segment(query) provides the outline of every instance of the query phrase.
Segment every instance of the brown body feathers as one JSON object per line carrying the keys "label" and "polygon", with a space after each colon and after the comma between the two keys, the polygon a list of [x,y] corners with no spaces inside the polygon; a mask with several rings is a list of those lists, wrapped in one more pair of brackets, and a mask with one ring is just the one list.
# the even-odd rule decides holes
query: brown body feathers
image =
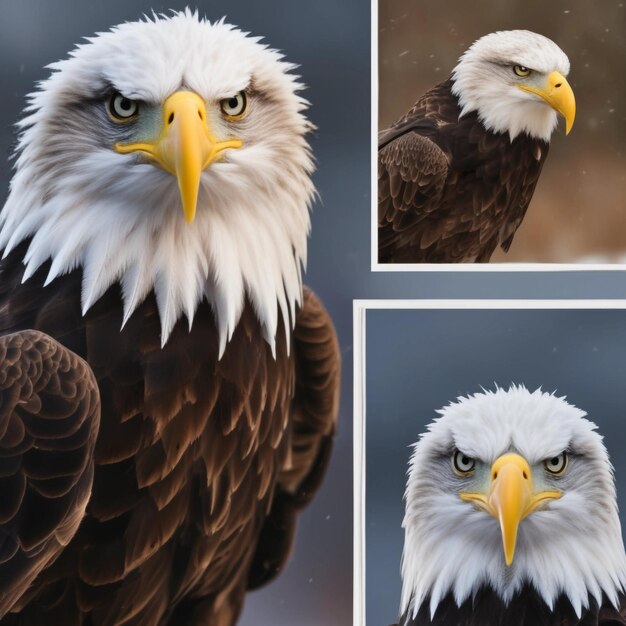
{"label": "brown body feathers", "polygon": [[507,251],[528,207],[548,152],[549,143],[521,134],[511,141],[508,134],[495,134],[486,130],[474,112],[461,117],[457,97],[451,93],[452,81],[448,80],[435,87],[423,96],[410,111],[390,128],[379,133],[378,181],[378,254],[380,263],[427,263],[487,262],[498,245]]}
{"label": "brown body feathers", "polygon": [[[265,341],[251,305],[247,305],[222,358],[218,359],[218,335],[209,305],[201,304],[189,332],[186,320],[179,320],[164,348],[160,346],[160,322],[153,294],[137,309],[123,330],[120,287],[111,287],[83,318],[80,309],[81,274],[78,270],[43,288],[46,266],[22,286],[24,244],[1,263],[0,324],[3,334],[19,333],[0,341],[3,360],[0,460],[9,500],[1,506],[3,541],[0,578],[3,582],[1,625],[110,626],[146,625],[227,626],[236,622],[246,589],[263,583],[278,573],[288,556],[298,510],[310,499],[323,475],[330,449],[338,403],[339,355],[333,325],[316,297],[306,289],[289,347],[282,328],[278,329],[275,359]],[[44,443],[54,434],[54,446]],[[19,470],[16,455],[24,459]]]}

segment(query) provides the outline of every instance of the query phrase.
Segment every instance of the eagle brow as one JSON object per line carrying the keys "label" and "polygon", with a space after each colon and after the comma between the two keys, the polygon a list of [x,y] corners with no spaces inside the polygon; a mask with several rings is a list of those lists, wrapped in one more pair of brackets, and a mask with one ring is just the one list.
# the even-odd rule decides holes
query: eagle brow
{"label": "eagle brow", "polygon": [[513,67],[517,65],[524,67],[529,70],[533,72],[538,71],[533,68],[527,65],[522,62],[513,60],[507,61],[503,61],[500,59],[490,59],[489,62],[500,67],[508,69],[508,68]]}
{"label": "eagle brow", "polygon": [[455,444],[457,443],[453,441],[451,446],[449,446],[442,450],[438,453],[437,458],[443,460],[447,460],[457,451],[462,453],[469,457],[472,456],[465,452]]}
{"label": "eagle brow", "polygon": [[151,102],[139,96],[138,94],[126,93],[120,88],[115,85],[109,80],[103,79],[104,87],[97,93],[99,94],[93,96],[92,100],[96,102],[105,102],[115,93],[119,93],[124,97],[135,102],[151,104]]}

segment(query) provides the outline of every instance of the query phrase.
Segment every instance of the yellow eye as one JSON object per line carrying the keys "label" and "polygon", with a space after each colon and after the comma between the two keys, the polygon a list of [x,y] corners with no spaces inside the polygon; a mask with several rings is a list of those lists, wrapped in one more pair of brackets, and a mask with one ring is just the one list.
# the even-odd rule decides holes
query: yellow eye
{"label": "yellow eye", "polygon": [[111,98],[108,105],[108,109],[109,115],[113,121],[120,122],[126,122],[131,120],[136,117],[139,111],[139,107],[138,102],[127,98],[118,92],[115,92]]}
{"label": "yellow eye", "polygon": [[227,119],[231,121],[236,121],[242,118],[246,110],[247,104],[246,92],[242,91],[234,96],[221,100],[220,105],[222,112]]}
{"label": "yellow eye", "polygon": [[565,451],[560,454],[544,461],[544,465],[546,469],[550,474],[557,475],[562,475],[567,467],[567,455]]}
{"label": "yellow eye", "polygon": [[515,65],[513,69],[516,75],[522,77],[526,77],[530,75],[531,71],[531,70],[523,66],[519,65]]}
{"label": "yellow eye", "polygon": [[453,454],[452,461],[452,468],[456,474],[462,476],[466,476],[470,474],[474,469],[475,465],[475,461],[473,458],[469,457],[457,449]]}

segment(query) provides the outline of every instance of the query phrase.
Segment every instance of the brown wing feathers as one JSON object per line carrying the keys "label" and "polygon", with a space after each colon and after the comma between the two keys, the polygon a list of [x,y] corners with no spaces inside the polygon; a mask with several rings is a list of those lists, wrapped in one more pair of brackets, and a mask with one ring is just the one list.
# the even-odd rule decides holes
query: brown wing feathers
{"label": "brown wing feathers", "polygon": [[270,514],[265,520],[258,542],[248,581],[249,588],[256,588],[274,577],[286,563],[291,547],[298,511],[309,502],[319,487],[329,461],[339,402],[340,378],[340,354],[333,324],[318,298],[309,290],[305,288],[303,304],[297,316],[293,339],[293,348],[296,364],[296,389],[293,401],[289,453],[278,477],[278,483]]}
{"label": "brown wing feathers", "polygon": [[494,134],[485,129],[475,113],[469,113],[461,117],[457,99],[451,92],[451,81],[447,80],[426,93],[408,113],[389,129],[379,134],[378,189],[379,216],[378,221],[379,262],[487,262],[498,245],[508,250],[515,232],[521,223],[531,199],[548,150],[548,144],[523,134],[510,141],[508,134]]}
{"label": "brown wing feathers", "polygon": [[98,390],[95,377],[85,362],[46,335],[32,330],[0,337],[0,538],[0,615],[11,609],[40,571],[56,559],[75,534],[90,496],[93,473],[93,452],[100,418]]}
{"label": "brown wing feathers", "polygon": [[428,248],[432,243],[419,226],[420,222],[439,205],[448,173],[449,162],[446,154],[432,141],[412,130],[400,136],[380,151],[378,171],[379,183],[379,248],[382,260],[388,251],[408,247]]}

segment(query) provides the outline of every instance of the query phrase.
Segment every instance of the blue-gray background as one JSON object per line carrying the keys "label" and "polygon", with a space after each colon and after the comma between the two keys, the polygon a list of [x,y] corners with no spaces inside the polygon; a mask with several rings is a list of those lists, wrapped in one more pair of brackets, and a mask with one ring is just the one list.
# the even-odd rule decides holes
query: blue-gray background
{"label": "blue-gray background", "polygon": [[[344,360],[344,381],[338,440],[325,485],[301,519],[294,555],[286,572],[264,590],[250,595],[242,622],[246,626],[347,626],[351,625],[352,568],[352,298],[455,297],[623,297],[626,293],[625,273],[527,273],[505,274],[466,273],[370,274],[370,0],[216,0],[212,2],[189,2],[212,19],[227,15],[229,20],[252,32],[265,35],[268,42],[286,52],[288,59],[301,64],[301,73],[309,87],[307,96],[313,104],[309,115],[319,128],[311,140],[319,164],[315,179],[322,200],[314,206],[307,281],[321,296],[336,323]],[[14,138],[13,125],[22,110],[25,95],[36,81],[47,75],[44,65],[64,56],[80,38],[125,20],[137,19],[144,12],[184,7],[186,3],[139,0],[109,0],[97,3],[80,0],[7,0],[1,3],[0,28],[0,170],[0,199],[6,191],[11,173],[7,161]],[[428,25],[429,29],[445,28],[444,21]],[[511,2],[521,10],[529,2]]]}
{"label": "blue-gray background", "polygon": [[398,613],[401,583],[399,572],[403,540],[401,525],[404,513],[403,497],[410,446],[437,415],[435,411],[462,395],[480,392],[481,388],[507,387],[512,383],[523,384],[532,390],[541,387],[545,391],[567,396],[568,401],[586,411],[603,436],[615,469],[623,528],[626,521],[626,459],[623,454],[626,424],[626,311],[590,310],[388,310],[370,310],[366,318],[366,416],[366,498],[367,626],[383,626],[392,623]]}

